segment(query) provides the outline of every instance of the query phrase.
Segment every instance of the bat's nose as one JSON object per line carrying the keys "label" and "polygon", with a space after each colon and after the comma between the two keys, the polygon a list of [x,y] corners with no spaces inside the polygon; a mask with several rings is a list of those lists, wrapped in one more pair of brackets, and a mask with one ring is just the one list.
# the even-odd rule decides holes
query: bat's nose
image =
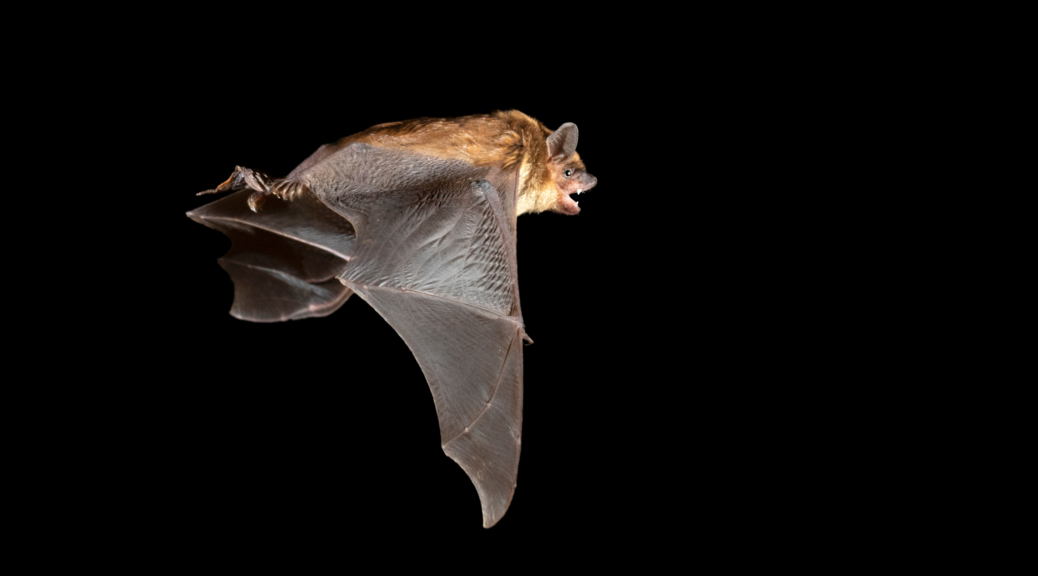
{"label": "bat's nose", "polygon": [[590,189],[594,187],[597,183],[597,178],[589,173],[586,174],[585,183],[583,187],[585,191]]}

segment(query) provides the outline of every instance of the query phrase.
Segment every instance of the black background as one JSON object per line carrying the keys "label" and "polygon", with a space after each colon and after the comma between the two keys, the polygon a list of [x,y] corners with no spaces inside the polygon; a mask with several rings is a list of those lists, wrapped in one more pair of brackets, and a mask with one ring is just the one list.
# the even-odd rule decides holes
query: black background
{"label": "black background", "polygon": [[[407,558],[466,570],[473,549],[542,561],[552,551],[580,561],[630,555],[643,563],[664,556],[701,565],[701,556],[771,562],[782,552],[801,560],[850,537],[843,529],[866,517],[880,518],[878,543],[901,519],[883,498],[904,486],[904,471],[887,463],[888,406],[906,405],[898,395],[874,390],[876,381],[899,387],[903,373],[884,362],[892,349],[909,356],[916,347],[887,337],[900,326],[882,306],[906,281],[866,247],[882,238],[895,203],[864,177],[890,160],[882,145],[854,160],[847,143],[868,132],[870,102],[849,102],[860,81],[832,82],[845,65],[827,46],[741,6],[728,22],[702,14],[690,20],[654,10],[608,10],[608,24],[565,6],[511,6],[508,18],[472,26],[453,21],[438,4],[413,32],[397,22],[414,11],[393,5],[381,21],[298,6],[226,18],[163,6],[111,31],[72,20],[90,36],[37,69],[55,85],[20,83],[10,91],[38,97],[45,110],[10,109],[11,122],[39,122],[43,145],[22,147],[44,166],[28,172],[33,184],[10,195],[31,205],[10,212],[9,228],[33,227],[11,241],[9,256],[30,254],[34,267],[8,281],[25,295],[9,301],[32,321],[10,356],[30,368],[10,378],[30,399],[6,405],[25,422],[12,433],[11,476],[32,484],[11,498],[32,508],[32,525],[69,534],[102,553],[156,545],[152,563],[223,549],[235,563],[300,542],[346,566],[373,552],[357,542],[396,546],[384,564]],[[526,330],[537,343],[525,348],[523,447],[514,501],[497,527],[482,529],[478,495],[463,471],[442,452],[432,399],[417,362],[394,331],[357,296],[330,317],[266,325],[231,318],[232,284],[216,261],[231,245],[223,235],[187,219],[184,213],[212,199],[194,194],[226,180],[236,164],[283,176],[320,145],[379,123],[423,116],[455,116],[516,108],[554,127],[571,120],[580,126],[579,152],[599,185],[580,197],[580,215],[524,215],[518,221],[518,272]],[[420,556],[411,543],[434,536],[453,543],[438,556]],[[844,231],[870,203],[881,218]],[[920,442],[905,461],[929,449]]]}
{"label": "black background", "polygon": [[[316,66],[281,76],[257,72],[232,59],[177,69],[168,79],[148,75],[122,95],[122,103],[138,111],[141,125],[129,126],[120,162],[138,186],[133,201],[116,211],[108,282],[99,289],[127,324],[117,346],[92,360],[107,376],[105,385],[81,392],[83,402],[98,410],[85,426],[84,448],[96,477],[119,502],[131,501],[135,519],[194,525],[200,531],[300,530],[333,540],[355,530],[408,533],[463,532],[501,543],[516,537],[561,537],[577,527],[619,536],[683,516],[687,502],[665,494],[688,479],[691,448],[683,434],[696,424],[683,398],[694,380],[681,366],[695,355],[687,345],[695,311],[683,296],[696,281],[693,242],[648,215],[661,214],[674,221],[685,186],[660,190],[661,167],[651,156],[658,141],[615,105],[630,92],[631,75],[597,81],[589,69],[531,82],[506,74],[477,79],[419,66],[406,72],[394,62],[358,69]],[[216,261],[231,245],[226,237],[187,218],[184,213],[213,199],[194,195],[225,180],[237,164],[283,176],[322,144],[382,122],[425,116],[448,117],[515,108],[554,127],[570,121],[580,126],[579,152],[599,186],[579,197],[582,211],[577,217],[546,213],[519,218],[518,266],[525,325],[535,344],[525,347],[523,446],[516,494],[507,515],[490,532],[482,529],[478,495],[464,472],[442,452],[434,406],[422,372],[402,339],[356,295],[330,317],[272,324],[247,323],[229,316],[233,285]],[[112,321],[101,305],[83,313],[100,325]],[[657,264],[674,258],[681,278],[662,273]],[[655,102],[657,87],[640,94]]]}
{"label": "black background", "polygon": [[[785,500],[771,496],[785,448],[769,445],[777,390],[759,376],[776,368],[774,357],[745,352],[772,338],[777,325],[758,312],[767,307],[767,279],[748,258],[731,258],[750,241],[741,223],[753,206],[730,163],[732,141],[718,139],[717,125],[734,117],[716,104],[727,95],[694,96],[695,69],[680,67],[673,54],[615,58],[622,50],[576,63],[516,55],[514,63],[481,67],[479,74],[429,61],[351,53],[304,59],[241,42],[233,50],[195,59],[172,53],[150,59],[147,70],[127,71],[91,130],[110,143],[94,151],[118,169],[120,192],[93,215],[105,230],[81,247],[99,256],[75,276],[85,285],[64,314],[86,359],[74,369],[92,382],[63,395],[59,466],[82,487],[66,495],[70,507],[88,507],[87,518],[112,517],[126,525],[188,535],[193,543],[245,537],[300,538],[332,547],[358,532],[396,538],[462,535],[491,549],[512,549],[518,541],[565,547],[576,533],[608,546],[734,537],[778,517],[760,511]],[[571,121],[580,127],[579,153],[599,185],[580,197],[580,215],[526,214],[518,220],[518,271],[525,326],[535,344],[525,347],[523,445],[516,493],[507,514],[491,531],[482,529],[479,499],[464,471],[442,453],[434,404],[421,370],[401,338],[356,295],[330,317],[271,324],[246,323],[229,316],[233,285],[216,260],[231,247],[228,238],[187,218],[185,213],[213,199],[194,194],[222,183],[238,165],[284,176],[320,145],[383,122],[426,116],[447,117],[518,108],[552,127]]]}

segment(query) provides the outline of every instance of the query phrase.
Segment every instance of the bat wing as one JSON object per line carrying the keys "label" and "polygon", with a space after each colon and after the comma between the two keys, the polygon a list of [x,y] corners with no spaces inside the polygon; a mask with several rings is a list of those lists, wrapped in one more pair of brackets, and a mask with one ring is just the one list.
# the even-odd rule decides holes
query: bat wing
{"label": "bat wing", "polygon": [[328,156],[301,173],[297,178],[328,206],[351,223],[357,235],[351,258],[338,278],[371,305],[393,326],[415,355],[430,385],[439,419],[443,451],[464,469],[477,489],[481,501],[485,528],[494,525],[508,509],[515,488],[521,439],[522,391],[522,341],[525,337],[519,305],[515,259],[515,172],[475,167],[467,163],[354,143]]}
{"label": "bat wing", "polygon": [[253,190],[245,189],[186,213],[194,220],[224,233],[232,239],[232,249],[218,261],[232,278],[236,290],[230,314],[240,319],[263,322],[324,316],[333,312],[346,301],[352,292],[334,277],[345,269],[355,242],[354,230],[349,222],[330,210],[319,200],[307,192],[292,202],[267,202],[263,210],[257,213],[248,208],[248,199]]}

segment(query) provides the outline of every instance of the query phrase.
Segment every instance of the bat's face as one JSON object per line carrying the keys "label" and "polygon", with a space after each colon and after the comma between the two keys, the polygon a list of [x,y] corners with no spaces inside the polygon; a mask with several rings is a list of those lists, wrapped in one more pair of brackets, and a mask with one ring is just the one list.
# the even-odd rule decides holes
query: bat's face
{"label": "bat's face", "polygon": [[597,179],[586,171],[584,164],[576,150],[578,134],[576,124],[566,123],[554,132],[550,132],[541,124],[541,129],[547,134],[545,155],[525,165],[521,172],[524,184],[517,203],[517,214],[532,213],[547,211],[571,215],[579,214],[580,210],[577,201],[570,197],[592,189],[597,183]]}
{"label": "bat's face", "polygon": [[597,183],[597,179],[586,171],[585,167],[578,154],[574,152],[572,157],[567,161],[557,162],[553,161],[549,162],[549,168],[551,172],[553,182],[558,190],[558,198],[552,210],[558,212],[571,215],[579,213],[580,209],[577,201],[570,196],[580,194],[594,187]]}

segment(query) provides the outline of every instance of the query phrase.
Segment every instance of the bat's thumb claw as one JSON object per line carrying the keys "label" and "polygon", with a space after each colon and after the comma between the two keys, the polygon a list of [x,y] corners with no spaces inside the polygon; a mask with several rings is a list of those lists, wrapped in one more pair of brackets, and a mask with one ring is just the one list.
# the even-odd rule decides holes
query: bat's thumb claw
{"label": "bat's thumb claw", "polygon": [[262,209],[265,202],[272,193],[265,191],[256,191],[249,195],[247,202],[249,207],[254,213],[258,213]]}

